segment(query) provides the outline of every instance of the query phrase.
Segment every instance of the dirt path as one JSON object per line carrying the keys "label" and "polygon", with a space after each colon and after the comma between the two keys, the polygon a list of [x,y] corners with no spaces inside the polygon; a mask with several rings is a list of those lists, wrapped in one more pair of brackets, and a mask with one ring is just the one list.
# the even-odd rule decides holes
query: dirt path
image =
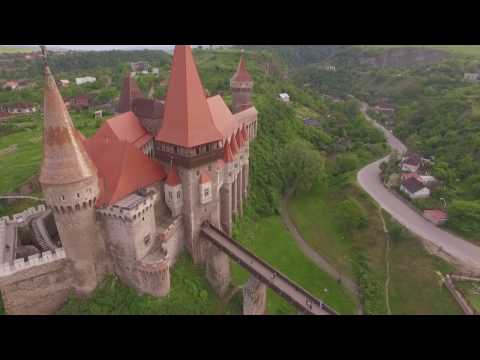
{"label": "dirt path", "polygon": [[[340,279],[341,283],[350,290],[357,296],[358,303],[360,304],[360,292],[356,283],[348,277],[342,274],[325,259],[309,246],[300,233],[291,219],[288,212],[288,202],[293,192],[291,189],[281,200],[280,214],[283,222],[297,243],[301,251],[321,269],[327,273],[332,277],[336,279]],[[363,314],[363,310],[359,304],[358,314]]]}

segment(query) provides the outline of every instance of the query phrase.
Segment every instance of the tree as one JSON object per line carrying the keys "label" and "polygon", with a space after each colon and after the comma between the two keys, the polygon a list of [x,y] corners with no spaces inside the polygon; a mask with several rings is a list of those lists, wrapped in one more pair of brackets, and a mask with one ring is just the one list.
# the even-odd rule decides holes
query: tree
{"label": "tree", "polygon": [[320,181],[324,178],[325,159],[321,156],[319,152],[313,149],[312,145],[300,140],[295,140],[295,141],[287,144],[283,151],[283,159],[282,163],[284,176],[288,186],[300,191],[309,191],[314,184]]}
{"label": "tree", "polygon": [[359,204],[355,200],[351,199],[347,199],[339,203],[336,210],[337,215],[337,219],[344,229],[345,231],[349,231],[361,229],[368,225],[368,220],[365,215],[363,210]]}
{"label": "tree", "polygon": [[449,224],[453,229],[457,230],[466,234],[475,235],[480,231],[480,202],[476,201],[463,201],[457,200],[452,202],[451,206],[449,208]]}

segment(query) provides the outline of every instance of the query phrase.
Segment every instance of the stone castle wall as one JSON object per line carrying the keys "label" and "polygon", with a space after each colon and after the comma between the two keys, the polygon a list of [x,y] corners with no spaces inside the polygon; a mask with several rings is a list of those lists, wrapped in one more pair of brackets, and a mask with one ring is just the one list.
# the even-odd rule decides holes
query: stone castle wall
{"label": "stone castle wall", "polygon": [[47,252],[30,256],[27,261],[20,259],[16,260],[13,265],[7,264],[3,264],[0,268],[0,290],[5,308],[7,313],[13,315],[44,315],[53,313],[61,308],[66,301],[73,288],[73,276],[69,262],[66,258],[65,253],[62,249],[57,249],[56,253]]}

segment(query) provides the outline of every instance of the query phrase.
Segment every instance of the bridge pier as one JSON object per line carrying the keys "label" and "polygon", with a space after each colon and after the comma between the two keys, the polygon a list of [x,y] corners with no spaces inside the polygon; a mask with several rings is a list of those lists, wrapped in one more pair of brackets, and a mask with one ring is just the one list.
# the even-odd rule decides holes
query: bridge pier
{"label": "bridge pier", "polygon": [[225,294],[229,287],[231,279],[230,266],[230,261],[228,255],[223,252],[215,246],[209,243],[208,250],[207,259],[206,263],[207,279],[214,290],[221,298]]}
{"label": "bridge pier", "polygon": [[252,275],[244,287],[243,292],[243,315],[265,315],[266,311],[266,299],[267,291],[266,285],[261,282]]}

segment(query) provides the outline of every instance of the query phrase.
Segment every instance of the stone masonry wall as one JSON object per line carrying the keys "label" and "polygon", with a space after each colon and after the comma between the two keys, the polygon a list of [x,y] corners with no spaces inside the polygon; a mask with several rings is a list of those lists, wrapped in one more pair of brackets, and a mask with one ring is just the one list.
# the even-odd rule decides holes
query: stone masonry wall
{"label": "stone masonry wall", "polygon": [[45,315],[54,313],[63,306],[72,290],[73,276],[70,263],[65,257],[65,253],[62,249],[58,249],[56,253],[47,252],[30,256],[27,262],[22,259],[16,260],[13,266],[5,264],[0,268],[0,289],[6,312],[12,315]]}

